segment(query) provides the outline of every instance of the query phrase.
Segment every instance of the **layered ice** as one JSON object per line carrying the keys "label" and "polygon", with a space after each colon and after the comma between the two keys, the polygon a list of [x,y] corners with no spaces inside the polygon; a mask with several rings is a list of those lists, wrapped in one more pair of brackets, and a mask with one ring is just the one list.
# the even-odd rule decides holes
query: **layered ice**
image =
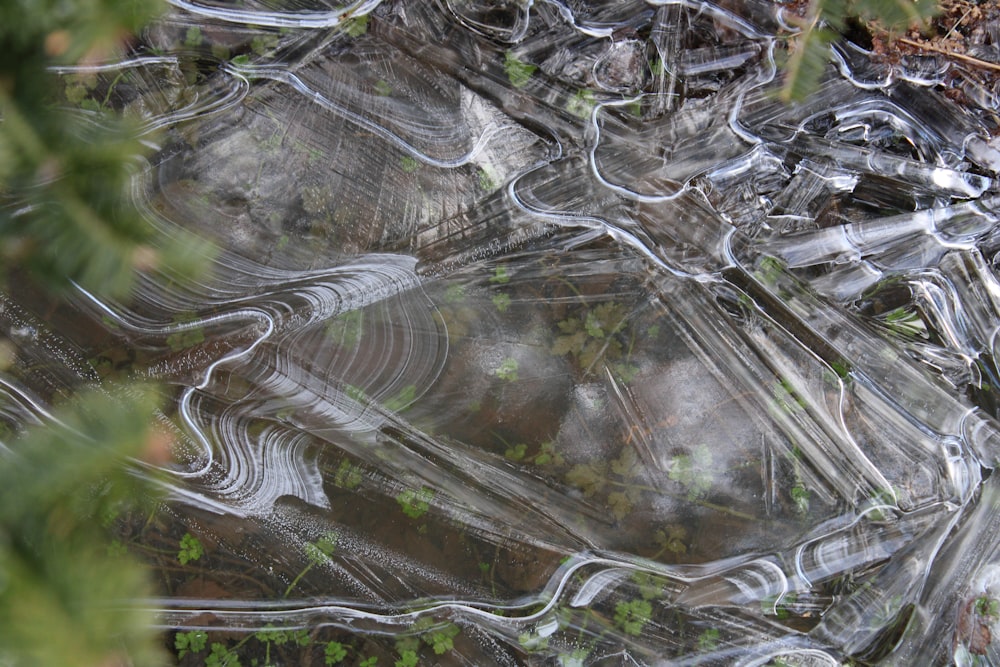
{"label": "layered ice", "polygon": [[[81,290],[57,315],[4,296],[0,321],[18,356],[0,380],[0,420],[14,428],[50,419],[46,405],[68,387],[127,375],[161,382],[173,399],[162,420],[180,443],[162,472],[167,498],[154,517],[121,522],[122,539],[162,574],[163,596],[149,601],[172,632],[200,630],[249,661],[280,654],[287,664],[318,664],[335,643],[352,665],[376,656],[381,664],[687,664],[998,663],[992,634],[1000,617],[995,465],[1000,457],[998,224],[995,101],[969,93],[962,105],[941,90],[947,76],[975,90],[976,73],[933,57],[882,64],[854,43],[837,44],[821,88],[802,105],[778,102],[781,8],[768,2],[360,2],[172,0],[173,10],[143,36],[143,53],[122,63],[52,72],[72,84],[84,76],[108,104],[138,118],[157,151],[136,178],[133,198],[151,225],[194,232],[221,249],[211,276],[195,282],[164,265],[143,275],[133,301],[113,304]],[[185,532],[204,543],[208,558],[179,568],[170,551]],[[267,630],[308,630],[300,643],[268,639]]]}

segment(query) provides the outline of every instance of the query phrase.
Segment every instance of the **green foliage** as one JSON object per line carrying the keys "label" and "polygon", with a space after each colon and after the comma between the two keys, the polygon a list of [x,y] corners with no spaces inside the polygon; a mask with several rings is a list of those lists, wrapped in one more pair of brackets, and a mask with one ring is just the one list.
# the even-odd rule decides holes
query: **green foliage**
{"label": "green foliage", "polygon": [[646,600],[652,600],[661,597],[663,593],[663,581],[658,577],[645,571],[635,571],[630,579],[638,586],[641,597]]}
{"label": "green foliage", "polygon": [[638,374],[640,369],[637,365],[626,363],[617,363],[612,365],[612,370],[614,373],[615,377],[626,384],[632,382]]}
{"label": "green foliage", "polygon": [[322,564],[328,561],[334,552],[338,541],[338,537],[337,533],[331,531],[324,534],[314,542],[305,542],[303,549],[309,562],[289,584],[284,593],[284,597],[287,597],[295,588],[304,576],[314,567]]}
{"label": "green foliage", "polygon": [[891,520],[892,516],[892,512],[888,508],[897,506],[897,494],[891,489],[880,489],[875,492],[864,508],[866,517],[872,521],[879,522]]}
{"label": "green foliage", "polygon": [[367,33],[368,28],[369,16],[366,14],[361,16],[348,19],[344,25],[344,30],[349,37],[359,37]]}
{"label": "green foliage", "polygon": [[976,598],[974,605],[975,611],[978,615],[995,619],[1000,618],[1000,600],[984,595]]}
{"label": "green foliage", "polygon": [[551,351],[555,355],[571,354],[582,368],[588,369],[599,360],[615,361],[621,358],[623,351],[623,345],[616,335],[624,331],[626,322],[627,307],[621,303],[610,301],[599,304],[593,308],[585,310],[577,315],[568,317],[557,323],[560,334],[555,339]]}
{"label": "green foliage", "polygon": [[503,292],[498,292],[492,296],[491,300],[498,312],[505,313],[508,309],[511,303],[511,299],[509,295]]}
{"label": "green foliage", "polygon": [[339,487],[351,490],[359,486],[363,478],[361,469],[358,465],[350,463],[348,459],[343,459],[339,465],[334,475],[334,484]]}
{"label": "green foliage", "polygon": [[335,551],[338,540],[338,535],[334,532],[327,532],[314,542],[305,544],[304,549],[307,556],[311,563],[317,564],[321,564],[327,561]]}
{"label": "green foliage", "polygon": [[666,552],[680,556],[687,552],[687,546],[686,542],[688,538],[687,531],[682,525],[670,524],[665,529],[657,530],[654,534],[654,540],[662,549],[661,553]]}
{"label": "green foliage", "polygon": [[330,666],[341,663],[347,656],[347,649],[342,643],[335,641],[326,642],[324,649],[324,664]]}
{"label": "green foliage", "polygon": [[[0,3],[0,36],[4,43],[6,53],[12,56],[16,53],[36,58],[46,55],[40,48],[46,36],[65,30],[65,50],[50,57],[61,63],[74,63],[94,49],[107,49],[117,45],[123,33],[135,33],[164,10],[160,0],[107,0],[67,3],[61,0],[34,0],[30,3],[14,2]],[[18,64],[5,58],[0,68],[18,68]]]}
{"label": "green foliage", "polygon": [[912,25],[924,26],[939,11],[937,0],[811,0],[804,18],[799,23],[800,32],[794,39],[791,52],[784,66],[785,81],[779,96],[785,102],[802,101],[817,87],[829,59],[829,47],[838,37],[837,33],[845,28],[848,19],[855,18],[874,27],[891,32],[900,31]]}
{"label": "green foliage", "polygon": [[271,34],[261,34],[253,37],[250,44],[251,51],[257,55],[265,55],[274,50],[279,43],[280,39],[277,35]]}
{"label": "green foliage", "polygon": [[586,497],[592,496],[600,491],[606,485],[606,471],[601,463],[583,463],[574,465],[566,474],[566,481],[571,485],[581,490]]}
{"label": "green foliage", "polygon": [[376,94],[380,96],[387,96],[391,95],[393,91],[391,85],[384,80],[381,79],[376,82],[374,87]]}
{"label": "green foliage", "polygon": [[504,69],[511,84],[516,88],[522,88],[529,82],[533,74],[537,70],[537,66],[519,60],[513,52],[509,50],[505,52]]}
{"label": "green foliage", "polygon": [[378,660],[377,656],[371,656],[366,658],[359,661],[358,666],[361,667],[376,667]]}
{"label": "green foliage", "polygon": [[410,649],[401,651],[399,659],[394,662],[395,667],[416,667],[419,663],[419,657],[417,651]]}
{"label": "green foliage", "polygon": [[254,636],[258,641],[268,644],[273,644],[279,646],[290,644],[302,647],[307,646],[312,642],[307,629],[296,629],[294,630],[269,626],[268,627],[255,633]]}
{"label": "green foliage", "polygon": [[421,167],[420,162],[408,155],[400,157],[400,166],[405,173],[412,173],[416,171]]}
{"label": "green foliage", "polygon": [[412,384],[406,386],[397,394],[385,402],[384,406],[387,411],[394,412],[399,412],[405,409],[416,400],[416,386]]}
{"label": "green foliage", "polygon": [[203,547],[198,539],[194,537],[189,533],[185,533],[181,539],[179,545],[180,548],[177,555],[177,558],[181,565],[185,565],[192,561],[199,560],[204,553]]}
{"label": "green foliage", "polygon": [[197,653],[205,649],[208,637],[207,633],[203,631],[191,630],[193,631],[181,632],[176,634],[174,644],[178,658],[183,658],[188,652]]}
{"label": "green foliage", "polygon": [[719,644],[720,634],[719,630],[716,628],[708,628],[701,633],[698,638],[697,643],[698,650],[702,652],[706,652],[715,650]]}
{"label": "green foliage", "polygon": [[348,348],[355,348],[361,339],[364,317],[363,312],[359,310],[352,310],[344,313],[334,318],[327,323],[324,332],[327,339],[341,346]]}
{"label": "green foliage", "polygon": [[396,500],[405,515],[413,519],[417,519],[424,515],[429,509],[431,500],[433,500],[434,494],[433,490],[422,486],[419,490],[407,489],[396,496]]}
{"label": "green foliage", "polygon": [[503,360],[495,371],[495,375],[502,380],[512,382],[518,380],[518,372],[519,364],[517,360],[513,358],[507,358]]}
{"label": "green foliage", "polygon": [[499,284],[508,284],[510,277],[504,265],[500,265],[495,268],[493,276],[489,280],[490,283]]}
{"label": "green foliage", "polygon": [[214,642],[211,646],[211,652],[206,658],[205,663],[205,667],[241,667],[241,663],[239,657],[234,650],[219,642]]}
{"label": "green foliage", "polygon": [[421,639],[432,648],[435,654],[441,655],[454,648],[453,640],[460,632],[460,628],[453,623],[447,623],[442,626],[437,627],[422,635]]}
{"label": "green foliage", "polygon": [[[8,268],[23,269],[56,293],[75,282],[105,297],[126,297],[136,272],[167,263],[180,274],[196,275],[211,259],[204,244],[183,233],[164,236],[145,223],[131,203],[131,182],[137,161],[154,142],[139,138],[136,124],[114,116],[112,94],[123,75],[100,86],[97,72],[84,70],[59,77],[49,67],[113,59],[122,43],[165,8],[160,0],[36,0],[0,3],[0,201],[0,261]],[[0,662],[5,665],[159,665],[166,659],[150,613],[128,603],[152,595],[145,569],[107,535],[112,516],[152,495],[144,478],[129,471],[127,461],[160,447],[150,428],[158,400],[153,390],[135,385],[126,391],[82,391],[57,410],[54,423],[30,429],[19,441],[7,441],[14,453],[0,458]],[[177,634],[178,651],[204,651],[205,635],[195,632]]]}
{"label": "green foliage", "polygon": [[202,44],[203,36],[200,27],[196,26],[190,26],[186,32],[184,43],[185,46],[192,49],[196,48]]}
{"label": "green foliage", "polygon": [[486,192],[491,192],[497,189],[498,185],[496,176],[492,168],[485,166],[477,169],[477,177],[479,188]]}
{"label": "green foliage", "polygon": [[808,407],[807,401],[799,395],[794,386],[787,378],[780,378],[773,383],[772,388],[772,393],[776,406],[781,410],[789,414],[796,414],[801,412]]}
{"label": "green foliage", "polygon": [[810,502],[810,492],[801,482],[792,487],[790,491],[790,496],[796,510],[799,514],[804,514],[808,513]]}
{"label": "green foliage", "polygon": [[527,452],[527,445],[523,443],[520,443],[506,449],[505,454],[505,458],[512,461],[519,461],[523,460]]}
{"label": "green foliage", "polygon": [[111,664],[127,654],[135,664],[159,665],[163,657],[153,627],[153,614],[121,603],[151,594],[144,567],[129,557],[109,558],[105,517],[116,515],[123,507],[133,506],[150,490],[126,469],[126,457],[140,457],[150,444],[152,418],[158,399],[152,390],[133,386],[127,396],[94,391],[80,394],[76,400],[58,409],[54,425],[32,428],[20,440],[7,442],[15,454],[0,458],[0,561],[3,584],[0,590],[0,663],[38,665],[84,665]]}
{"label": "green foliage", "polygon": [[560,653],[557,658],[560,667],[583,667],[587,664],[586,661],[592,650],[586,647],[578,647],[567,653]]}
{"label": "green foliage", "polygon": [[626,491],[614,491],[608,494],[607,501],[609,507],[616,520],[621,521],[631,513],[634,507],[633,494]]}
{"label": "green foliage", "polygon": [[465,288],[459,284],[451,284],[446,290],[444,294],[444,299],[446,303],[453,304],[463,301],[465,297]]}
{"label": "green foliage", "polygon": [[519,443],[509,447],[505,451],[504,455],[509,461],[532,463],[542,466],[552,464],[559,465],[563,465],[565,461],[563,457],[556,449],[555,441],[545,441],[540,444],[535,452],[529,455],[528,445],[524,443]]}
{"label": "green foliage", "polygon": [[641,635],[643,629],[650,619],[652,614],[652,605],[647,599],[634,599],[626,601],[621,601],[616,604],[614,618],[616,624],[627,634],[635,636]]}
{"label": "green foliage", "polygon": [[787,593],[782,595],[769,596],[761,599],[761,612],[767,615],[772,615],[781,620],[785,620],[789,618],[790,614],[789,605],[794,604],[798,596],[794,593]]}
{"label": "green foliage", "polygon": [[795,41],[793,49],[784,65],[785,80],[779,97],[786,102],[801,102],[818,87],[829,60],[829,48],[836,38],[836,33],[828,28],[818,27],[818,17],[813,17]]}
{"label": "green foliage", "polygon": [[679,455],[672,458],[668,475],[671,480],[680,483],[687,491],[689,499],[693,500],[703,497],[712,486],[714,479],[713,456],[710,448],[703,444],[698,444],[690,454]]}
{"label": "green foliage", "polygon": [[562,455],[556,451],[556,446],[554,441],[549,440],[541,443],[539,447],[539,453],[534,457],[533,462],[537,465],[546,465],[550,464],[559,465],[564,465],[564,459]]}
{"label": "green foliage", "polygon": [[583,119],[589,118],[596,104],[596,100],[593,91],[586,89],[580,89],[569,99],[566,105],[566,110],[573,115]]}
{"label": "green foliage", "polygon": [[926,325],[918,313],[911,311],[904,307],[900,307],[889,312],[879,317],[891,331],[906,337],[913,337],[926,338],[928,334]]}
{"label": "green foliage", "polygon": [[529,632],[527,633],[522,633],[518,638],[518,642],[526,651],[537,651],[546,649],[549,644],[549,637]]}
{"label": "green foliage", "polygon": [[[0,10],[0,41],[5,57],[0,60],[0,154],[0,256],[7,266],[21,266],[53,289],[64,289],[71,279],[96,292],[115,297],[126,296],[132,284],[134,270],[150,268],[165,260],[182,273],[192,274],[206,265],[205,243],[194,243],[184,234],[167,236],[154,231],[127,202],[135,157],[146,152],[133,124],[104,111],[106,98],[95,98],[86,76],[66,85],[67,99],[87,112],[69,112],[62,106],[53,104],[62,84],[45,69],[54,64],[73,64],[87,54],[113,54],[122,36],[135,31],[162,9],[159,0],[98,0],[71,3],[41,0],[33,3],[4,3]],[[96,112],[105,117],[94,123]]]}
{"label": "green foliage", "polygon": [[[189,325],[182,328],[167,336],[166,341],[172,351],[177,352],[200,344],[204,342],[205,338],[203,328]],[[194,320],[194,314],[185,314],[180,316],[175,316],[175,323],[180,324],[185,324]]]}

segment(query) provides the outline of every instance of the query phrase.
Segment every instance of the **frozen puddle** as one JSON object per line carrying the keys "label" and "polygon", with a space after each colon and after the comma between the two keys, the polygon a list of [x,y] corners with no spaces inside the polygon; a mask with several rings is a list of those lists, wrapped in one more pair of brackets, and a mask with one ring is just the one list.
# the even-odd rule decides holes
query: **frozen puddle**
{"label": "frozen puddle", "polygon": [[[183,444],[165,471],[170,496],[158,513],[123,524],[121,538],[157,571],[168,646],[178,634],[208,632],[202,649],[186,651],[182,665],[233,655],[248,664],[482,665],[838,664],[999,664],[993,633],[1000,618],[1000,487],[990,471],[1000,456],[1000,411],[997,151],[992,100],[969,87],[962,107],[935,88],[954,66],[932,58],[881,66],[849,43],[837,48],[823,87],[804,104],[786,107],[774,98],[780,14],[770,2],[366,2],[340,8],[321,2],[172,0],[173,10],[144,37],[150,55],[94,71],[110,101],[144,119],[159,150],[136,180],[135,197],[152,225],[193,230],[223,248],[211,279],[192,284],[161,266],[127,306],[79,293],[75,327],[54,326],[12,301],[1,311],[6,334],[53,370],[4,381],[5,418],[45,419],[32,397],[77,377],[106,378],[125,372],[166,383],[176,400],[165,419]],[[186,533],[205,553],[181,565],[175,555]]]}

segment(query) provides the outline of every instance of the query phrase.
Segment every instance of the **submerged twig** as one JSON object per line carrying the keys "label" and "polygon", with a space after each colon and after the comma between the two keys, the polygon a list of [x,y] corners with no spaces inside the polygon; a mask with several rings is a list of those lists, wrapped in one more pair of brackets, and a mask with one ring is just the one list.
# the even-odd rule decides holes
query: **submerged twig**
{"label": "submerged twig", "polygon": [[942,54],[982,68],[1000,71],[1000,65],[979,59],[968,55],[955,52],[929,44],[922,43],[904,38],[899,38],[897,42],[918,48]]}

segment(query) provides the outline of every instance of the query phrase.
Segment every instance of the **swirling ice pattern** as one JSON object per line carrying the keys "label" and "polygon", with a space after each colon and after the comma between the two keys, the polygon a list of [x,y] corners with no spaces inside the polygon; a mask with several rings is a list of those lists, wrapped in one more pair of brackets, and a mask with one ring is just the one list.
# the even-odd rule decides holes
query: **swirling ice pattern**
{"label": "swirling ice pattern", "polygon": [[280,28],[323,28],[336,27],[349,18],[366,14],[379,4],[380,0],[360,1],[335,10],[276,11],[267,9],[267,5],[255,10],[242,10],[235,7],[203,2],[184,0],[167,0],[170,4],[189,12],[211,18],[234,23],[256,25]]}
{"label": "swirling ice pattern", "polygon": [[[947,658],[970,642],[955,619],[954,600],[995,580],[997,477],[984,474],[999,458],[997,336],[1000,319],[996,182],[1000,151],[989,137],[992,110],[952,117],[949,100],[926,88],[944,75],[908,65],[871,63],[850,46],[838,46],[831,74],[808,103],[788,107],[775,102],[777,30],[789,21],[772,3],[653,2],[399,3],[170,1],[182,30],[196,17],[239,33],[245,57],[221,63],[189,102],[161,109],[139,104],[147,129],[166,130],[163,148],[132,192],[143,215],[165,232],[203,228],[224,247],[212,279],[194,284],[163,266],[143,277],[131,308],[81,292],[79,310],[138,351],[134,372],[177,388],[178,458],[166,471],[176,523],[201,534],[272,593],[181,589],[152,602],[168,628],[257,631],[272,625],[363,637],[365,646],[455,622],[470,639],[447,658],[460,663],[766,664],[781,657],[816,666],[894,655]],[[3,378],[5,422],[49,418],[30,388]],[[134,60],[87,70],[98,75],[178,69],[182,55]],[[61,360],[79,378],[87,374],[79,354]],[[318,558],[319,537],[332,535],[337,543]]]}
{"label": "swirling ice pattern", "polygon": [[[144,91],[152,103],[156,101],[154,93],[160,94],[169,92],[169,86],[176,86],[177,92],[186,85],[180,67],[182,60],[171,56],[138,57],[124,61],[92,65],[50,67],[51,72],[66,77],[98,76],[114,82],[112,86],[134,86]],[[184,106],[174,106],[162,109],[137,109],[135,115],[141,118],[140,131],[144,134],[150,134],[188,120],[224,113],[239,104],[249,90],[248,82],[242,77],[231,77],[212,81],[213,85],[204,87]]]}
{"label": "swirling ice pattern", "polygon": [[[292,413],[304,421],[307,412],[325,427],[357,433],[376,429],[384,418],[371,404],[410,386],[425,387],[432,384],[447,350],[434,349],[443,338],[432,336],[421,342],[412,336],[438,330],[432,311],[421,302],[412,260],[397,256],[363,258],[330,271],[306,273],[274,272],[264,283],[265,267],[241,277],[255,276],[254,293],[237,296],[239,274],[228,284],[226,306],[244,306],[182,324],[158,325],[117,310],[80,289],[92,306],[120,327],[139,336],[163,339],[188,332],[203,331],[211,338],[214,329],[235,325],[245,334],[228,331],[227,336],[246,341],[208,363],[198,382],[182,391],[177,410],[196,449],[191,466],[171,472],[202,488],[201,496],[183,490],[184,499],[216,510],[251,515],[267,511],[279,496],[294,495],[322,507],[328,504],[319,474],[306,452],[316,444],[306,435],[272,425],[256,436],[247,433],[252,419],[276,419],[279,412]],[[356,313],[407,291],[407,298],[397,299],[399,311],[381,313],[386,322],[366,332],[365,346],[344,348],[306,359],[299,350],[334,349],[332,343],[316,345],[324,336],[323,326],[341,315]],[[222,408],[216,396],[236,375],[252,380],[255,391]],[[168,378],[176,372],[168,364],[153,367],[151,379]],[[348,381],[356,382],[368,399],[352,395]],[[381,360],[381,367],[372,367],[370,360]],[[223,290],[211,290],[216,299]]]}

